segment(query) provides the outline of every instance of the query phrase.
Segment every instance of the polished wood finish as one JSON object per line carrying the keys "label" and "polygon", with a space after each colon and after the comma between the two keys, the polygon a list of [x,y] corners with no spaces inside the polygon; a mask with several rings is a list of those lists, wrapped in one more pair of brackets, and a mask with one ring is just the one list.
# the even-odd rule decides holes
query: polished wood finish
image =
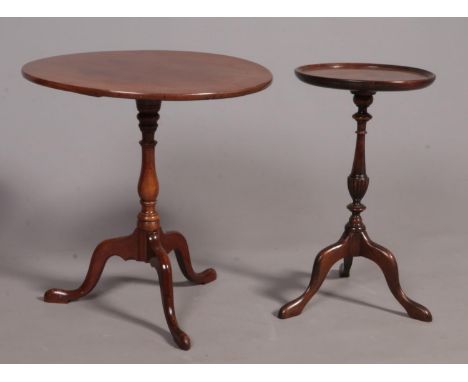
{"label": "polished wood finish", "polygon": [[301,66],[295,70],[296,76],[304,82],[318,86],[325,87],[367,92],[372,91],[392,91],[415,90],[429,86],[435,79],[435,75],[428,71],[422,69],[404,66],[364,63],[327,63],[325,64],[318,64]]}
{"label": "polished wood finish", "polygon": [[179,327],[175,313],[171,264],[168,254],[174,252],[183,275],[194,284],[206,284],[217,278],[215,270],[210,268],[198,273],[193,269],[186,239],[177,231],[163,232],[156,206],[159,187],[155,163],[155,134],[158,124],[161,100],[191,100],[234,97],[256,92],[268,86],[272,79],[271,72],[259,65],[248,61],[227,56],[189,52],[161,51],[127,51],[87,53],[54,57],[32,62],[24,66],[22,72],[27,79],[45,86],[95,96],[105,96],[136,99],[139,124],[142,135],[141,145],[142,159],[138,187],[141,209],[137,217],[137,227],[131,235],[103,241],[96,248],[91,258],[87,274],[81,286],[74,290],[50,289],[44,294],[44,301],[54,303],[66,303],[85,296],[91,292],[98,282],[108,259],[114,255],[126,260],[134,260],[151,264],[156,269],[159,279],[163,308],[169,329],[179,348],[186,350],[190,348],[190,337]]}
{"label": "polished wood finish", "polygon": [[[319,289],[331,268],[336,262],[343,260],[340,270],[340,277],[348,277],[351,269],[353,258],[359,256],[364,257],[376,263],[383,272],[389,288],[394,296],[407,312],[410,317],[423,321],[432,321],[432,315],[427,308],[410,299],[404,292],[400,286],[397,263],[395,257],[389,250],[370,240],[361,216],[366,207],[361,202],[367,190],[369,183],[369,179],[366,173],[365,140],[367,122],[372,118],[367,109],[373,101],[374,90],[358,91],[353,91],[355,104],[359,110],[353,116],[357,124],[355,153],[351,173],[348,178],[348,189],[353,201],[347,207],[351,213],[349,220],[345,227],[344,233],[338,241],[320,251],[315,259],[309,284],[305,291],[302,295],[286,304],[279,310],[278,317],[284,319],[299,315],[306,305]],[[327,86],[333,87],[335,83],[332,78]],[[366,70],[361,77],[366,78]],[[370,85],[370,89],[375,89],[375,85]],[[343,87],[339,84],[338,89]]]}
{"label": "polished wood finish", "polygon": [[177,232],[164,233],[160,226],[159,214],[156,209],[156,201],[159,190],[159,185],[155,168],[155,144],[154,136],[157,126],[161,101],[137,100],[139,125],[143,136],[140,142],[142,149],[142,163],[138,187],[138,191],[140,198],[141,210],[137,218],[137,227],[131,235],[124,237],[107,240],[98,245],[93,254],[85,280],[80,287],[74,290],[50,289],[45,293],[44,298],[45,302],[66,303],[85,296],[93,290],[99,280],[107,260],[112,256],[118,256],[125,260],[133,260],[150,263],[156,268],[159,277],[161,293],[165,317],[171,333],[175,341],[180,348],[186,350],[190,349],[190,339],[186,333],[180,329],[176,318],[173,297],[172,272],[168,253],[174,251],[183,274],[190,281],[197,284],[206,284],[216,279],[216,272],[211,267],[198,274],[193,270],[186,240],[183,235]]}
{"label": "polished wood finish", "polygon": [[33,61],[23,66],[22,73],[25,78],[41,85],[58,89],[87,95],[150,100],[198,100],[236,97],[260,91],[268,86],[273,79],[269,70],[260,65],[250,61],[230,56],[206,53],[177,51],[151,51],[121,51],[93,52],[56,56]]}

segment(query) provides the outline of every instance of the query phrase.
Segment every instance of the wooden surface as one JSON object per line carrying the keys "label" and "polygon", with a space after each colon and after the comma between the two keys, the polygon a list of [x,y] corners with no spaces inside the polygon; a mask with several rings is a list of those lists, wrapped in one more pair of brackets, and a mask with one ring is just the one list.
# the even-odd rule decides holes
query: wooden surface
{"label": "wooden surface", "polygon": [[195,100],[225,98],[241,96],[259,91],[267,87],[272,82],[272,76],[268,69],[253,62],[229,56],[205,53],[176,51],[111,51],[109,52],[95,52],[56,56],[33,61],[23,66],[22,73],[25,78],[37,84],[62,90],[93,96],[104,96],[122,98],[157,100]]}
{"label": "wooden surface", "polygon": [[318,86],[359,91],[390,91],[413,90],[423,88],[430,85],[435,79],[435,74],[422,69],[401,66],[363,63],[327,63],[325,64],[318,64],[301,66],[295,70],[297,77],[307,83]]}

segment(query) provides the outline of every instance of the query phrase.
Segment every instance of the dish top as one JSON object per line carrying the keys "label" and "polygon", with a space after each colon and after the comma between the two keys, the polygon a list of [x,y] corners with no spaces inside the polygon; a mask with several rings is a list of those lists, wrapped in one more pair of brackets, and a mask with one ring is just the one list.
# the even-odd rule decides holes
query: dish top
{"label": "dish top", "polygon": [[52,88],[93,96],[104,96],[121,98],[159,100],[198,100],[236,97],[260,91],[269,86],[272,80],[272,75],[268,69],[251,61],[229,56],[208,53],[158,50],[152,51],[115,51],[82,53],[50,57],[30,62],[23,66],[22,73],[25,78],[35,83]]}
{"label": "dish top", "polygon": [[403,66],[363,63],[328,63],[324,64],[318,64],[301,66],[295,70],[297,77],[307,83],[318,86],[356,91],[367,91],[371,92],[380,91],[392,91],[415,90],[429,86],[435,79],[435,75],[428,71],[417,68]]}

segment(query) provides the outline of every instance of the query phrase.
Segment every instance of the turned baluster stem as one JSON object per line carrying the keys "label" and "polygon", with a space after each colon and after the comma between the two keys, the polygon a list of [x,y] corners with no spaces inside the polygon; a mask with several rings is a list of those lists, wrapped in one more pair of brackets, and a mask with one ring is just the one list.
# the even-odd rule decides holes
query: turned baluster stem
{"label": "turned baluster stem", "polygon": [[138,216],[138,228],[150,232],[155,232],[160,228],[159,215],[156,210],[156,201],[159,191],[159,187],[155,165],[155,147],[156,143],[154,135],[158,125],[159,113],[161,105],[161,101],[144,100],[136,100],[138,112],[137,117],[139,121],[139,126],[142,133],[142,139],[140,142],[142,149],[142,157],[141,170],[138,185],[138,191],[140,198],[141,210]]}
{"label": "turned baluster stem", "polygon": [[367,108],[373,103],[373,92],[353,92],[354,95],[353,100],[359,111],[353,115],[353,119],[355,119],[357,123],[355,152],[351,174],[348,177],[348,189],[353,201],[347,207],[352,213],[346,228],[353,231],[364,231],[365,227],[363,223],[360,214],[367,208],[360,202],[368,189],[369,179],[366,173],[365,152],[365,146],[366,124],[373,117],[367,112]]}

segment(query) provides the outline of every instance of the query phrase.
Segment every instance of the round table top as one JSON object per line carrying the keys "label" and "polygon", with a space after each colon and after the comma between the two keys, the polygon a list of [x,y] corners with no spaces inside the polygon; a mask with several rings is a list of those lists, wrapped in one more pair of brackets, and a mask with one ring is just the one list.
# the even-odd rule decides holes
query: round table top
{"label": "round table top", "polygon": [[50,57],[30,62],[23,66],[22,73],[25,78],[35,83],[52,88],[93,96],[104,96],[121,98],[159,100],[196,100],[225,98],[241,96],[263,90],[272,82],[272,76],[269,70],[262,66],[250,61],[230,56],[206,53],[177,51],[149,50],[145,51],[115,51],[82,53]]}
{"label": "round table top", "polygon": [[324,64],[318,64],[301,66],[295,70],[297,77],[307,83],[318,86],[356,91],[367,91],[371,92],[380,91],[392,91],[413,90],[423,88],[429,86],[435,79],[435,75],[428,71],[421,69],[411,67],[391,65],[363,63],[328,63]]}

